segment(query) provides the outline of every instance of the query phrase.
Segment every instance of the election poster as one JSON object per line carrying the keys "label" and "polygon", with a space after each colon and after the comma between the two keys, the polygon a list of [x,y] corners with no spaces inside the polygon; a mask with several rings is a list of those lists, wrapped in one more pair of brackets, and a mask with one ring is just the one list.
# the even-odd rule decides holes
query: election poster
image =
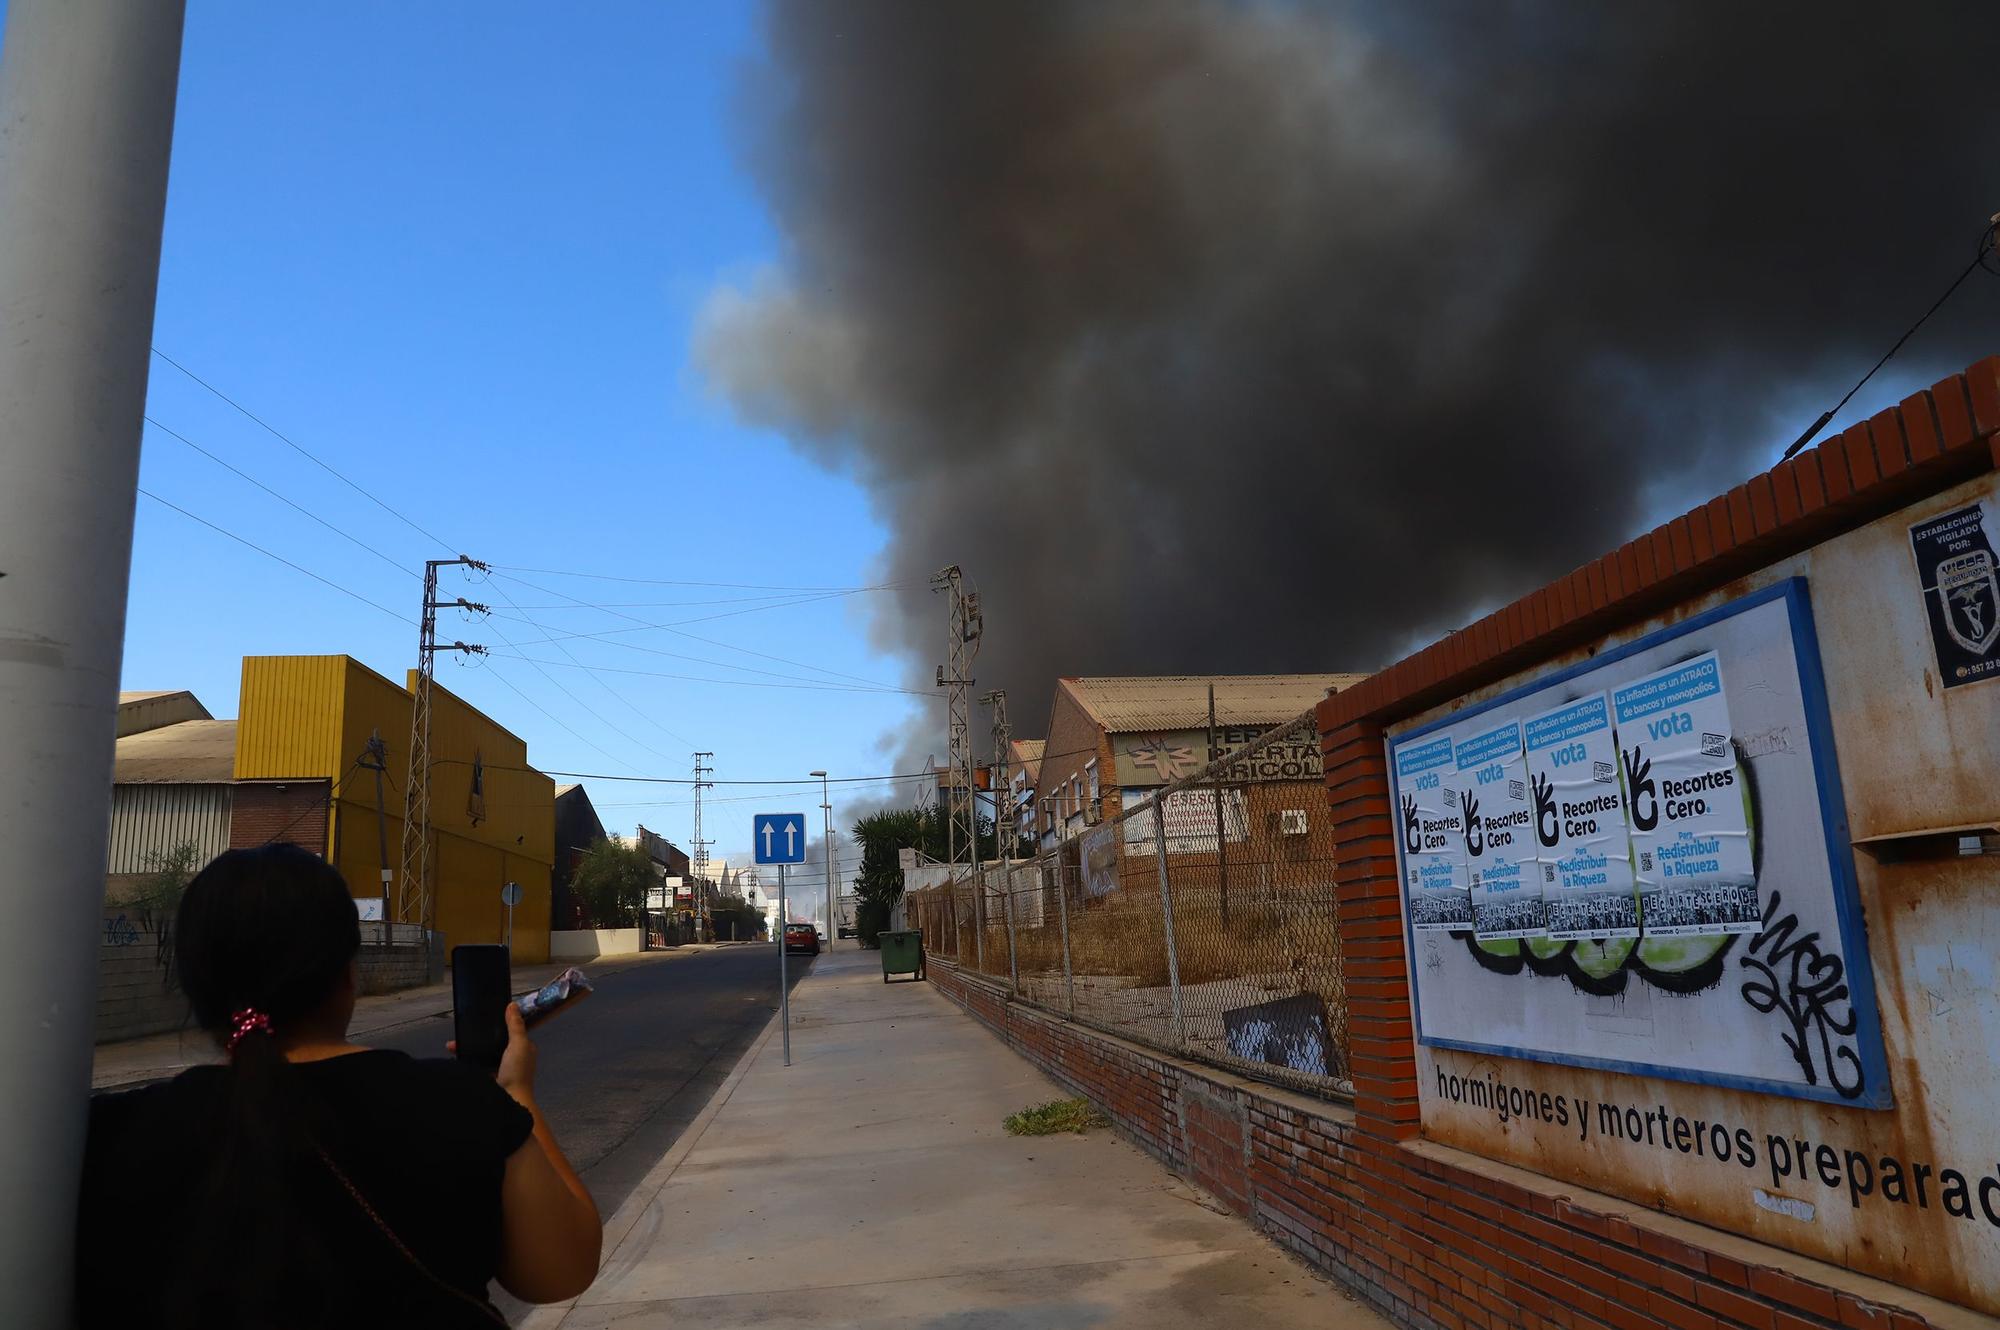
{"label": "election poster", "polygon": [[1720,660],[1712,650],[1615,689],[1611,697],[1629,800],[1631,839],[1641,903],[1641,935],[1652,937],[1759,932],[1762,924],[1750,836],[1748,788],[1740,781]]}
{"label": "election poster", "polygon": [[1546,903],[1547,936],[1556,939],[1637,938],[1640,923],[1624,797],[1618,774],[1619,755],[1607,694],[1597,691],[1524,720],[1525,763],[1532,795],[1538,873]]}
{"label": "election poster", "polygon": [[1449,735],[1438,735],[1400,747],[1394,757],[1400,794],[1399,812],[1408,903],[1413,927],[1420,930],[1465,930],[1473,924],[1465,855],[1465,824],[1460,811],[1452,740]]}
{"label": "election poster", "polygon": [[[1859,909],[1805,581],[1789,579],[1624,640],[1610,639],[1558,666],[1415,717],[1385,736],[1418,1043],[1430,1047],[1685,1079],[1836,1102],[1888,1102]],[[1829,1042],[1800,1041],[1788,992],[1826,1001]]]}
{"label": "election poster", "polygon": [[1479,938],[1516,938],[1538,936],[1544,931],[1544,896],[1539,876],[1519,722],[1512,719],[1453,742],[1459,809],[1463,822],[1474,931]]}

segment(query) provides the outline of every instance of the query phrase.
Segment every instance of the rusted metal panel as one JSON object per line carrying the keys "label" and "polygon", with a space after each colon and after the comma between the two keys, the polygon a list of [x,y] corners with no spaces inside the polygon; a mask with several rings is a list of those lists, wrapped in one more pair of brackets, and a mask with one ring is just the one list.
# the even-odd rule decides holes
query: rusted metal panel
{"label": "rusted metal panel", "polygon": [[[1894,1104],[1883,1111],[1425,1046],[1416,1049],[1425,1136],[1891,1280],[1992,1313],[2000,1310],[2000,1115],[1993,1111],[1995,1049],[2000,1047],[2000,854],[1960,852],[1960,831],[2000,824],[2000,684],[1940,688],[1907,535],[1912,523],[2000,491],[1987,475],[1411,721],[1413,727],[1792,576],[1805,577],[1810,589],[1849,841],[1860,842],[1853,864]],[[1781,995],[1770,1016],[1812,1054],[1843,1038],[1828,956],[1806,949],[1777,967]],[[1649,1009],[1689,999],[1642,983],[1593,1001],[1592,1018],[1610,1028],[1647,1021]],[[1715,983],[1720,994],[1752,1001],[1762,977],[1742,962],[1802,939],[1741,939]],[[1748,760],[1783,755],[1799,736],[1777,732],[1736,735]]]}

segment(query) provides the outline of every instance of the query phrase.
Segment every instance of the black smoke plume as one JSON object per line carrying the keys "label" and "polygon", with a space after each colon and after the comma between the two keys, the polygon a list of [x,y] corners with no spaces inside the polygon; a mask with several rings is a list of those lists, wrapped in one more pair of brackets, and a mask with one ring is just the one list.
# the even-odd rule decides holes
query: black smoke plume
{"label": "black smoke plume", "polygon": [[[887,572],[914,581],[876,624],[924,685],[943,652],[944,607],[920,579],[958,562],[982,592],[987,630],[978,681],[1009,689],[1019,731],[1038,733],[1058,674],[1359,670],[1604,551],[1636,529],[1763,466],[1867,367],[1971,258],[1980,227],[2000,203],[2000,23],[1985,3],[1376,3],[797,1],[766,10],[767,61],[746,74],[740,105],[744,155],[783,236],[777,269],[712,295],[699,334],[703,370],[741,415],[863,481],[893,532]],[[1859,399],[1879,406],[2000,346],[2000,284],[1980,273]]]}

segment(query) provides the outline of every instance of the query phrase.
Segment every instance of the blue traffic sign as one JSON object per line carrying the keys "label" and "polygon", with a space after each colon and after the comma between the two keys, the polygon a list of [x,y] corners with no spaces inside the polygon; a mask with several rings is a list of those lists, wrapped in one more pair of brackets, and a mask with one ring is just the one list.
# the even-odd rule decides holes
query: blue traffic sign
{"label": "blue traffic sign", "polygon": [[753,814],[753,834],[754,862],[760,865],[804,864],[806,852],[805,820],[803,813]]}

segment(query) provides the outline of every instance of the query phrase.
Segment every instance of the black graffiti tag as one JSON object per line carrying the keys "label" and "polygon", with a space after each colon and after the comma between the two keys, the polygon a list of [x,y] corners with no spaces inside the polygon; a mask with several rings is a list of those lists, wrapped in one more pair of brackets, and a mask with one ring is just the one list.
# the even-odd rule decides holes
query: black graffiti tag
{"label": "black graffiti tag", "polygon": [[1622,751],[1629,792],[1633,825],[1637,830],[1650,832],[1656,828],[1659,820],[1659,811],[1655,782],[1650,778],[1651,760],[1643,756],[1643,746],[1635,745],[1632,749]]}
{"label": "black graffiti tag", "polygon": [[[1740,964],[1755,977],[1744,980],[1740,990],[1746,1002],[1760,1013],[1779,1013],[1791,1027],[1782,1040],[1811,1085],[1819,1085],[1822,1068],[1826,1081],[1844,1098],[1856,1098],[1865,1086],[1865,1075],[1857,1054],[1847,1040],[1857,1032],[1858,1020],[1852,1008],[1842,957],[1821,950],[1818,932],[1801,933],[1796,913],[1782,916],[1753,938]],[[1781,894],[1774,891],[1764,917],[1771,919],[1781,915]]]}

